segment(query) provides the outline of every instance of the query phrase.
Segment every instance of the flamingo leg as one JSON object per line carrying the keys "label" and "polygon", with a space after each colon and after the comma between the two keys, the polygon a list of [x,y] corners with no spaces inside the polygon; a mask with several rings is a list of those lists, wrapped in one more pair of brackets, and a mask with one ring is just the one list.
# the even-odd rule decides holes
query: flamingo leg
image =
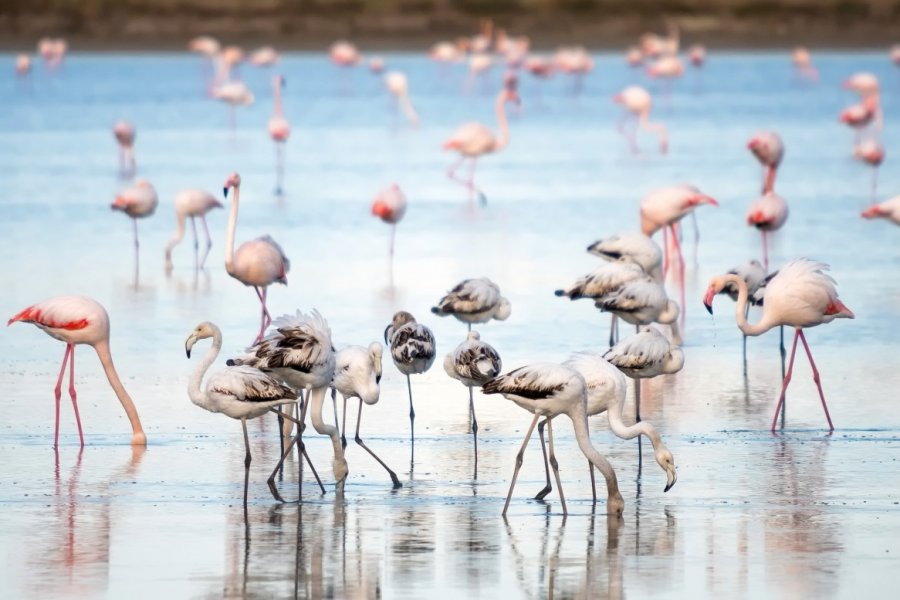
{"label": "flamingo leg", "polygon": [[487,200],[485,195],[475,184],[475,174],[478,158],[477,156],[471,158],[469,177],[467,183],[470,193],[470,198],[473,193],[477,196],[480,206],[487,206]]}
{"label": "flamingo leg", "polygon": [[543,500],[552,490],[547,452],[544,436],[544,431],[547,421],[546,419],[538,424],[539,439],[540,439],[544,465],[546,482],[545,487],[534,496],[534,499],[539,500]]}
{"label": "flamingo leg", "polygon": [[355,441],[355,442],[365,450],[387,471],[392,481],[394,490],[402,487],[402,486],[395,472],[388,467],[363,441],[359,433],[360,429],[361,417],[363,403],[360,398]]}
{"label": "flamingo leg", "polygon": [[281,142],[275,142],[276,154],[276,186],[275,193],[280,196],[283,192],[284,157],[284,144]]}
{"label": "flamingo leg", "polygon": [[74,345],[71,345],[71,350],[69,353],[70,368],[69,369],[70,380],[69,389],[69,394],[72,402],[79,434],[80,442],[82,449],[84,445],[83,433],[77,403],[77,396],[74,383],[74,354],[75,350]]}
{"label": "flamingo leg", "polygon": [[392,266],[393,264],[394,252],[395,246],[396,224],[391,224],[391,233],[389,251],[389,257]]}
{"label": "flamingo leg", "polygon": [[[743,373],[745,377],[747,374],[747,336],[744,334],[742,334],[742,355]],[[745,320],[749,315],[750,305],[748,304],[745,308],[744,314]]]}
{"label": "flamingo leg", "polygon": [[410,377],[411,376],[407,375],[407,381],[409,398],[410,412],[409,412],[411,431],[410,429],[411,449],[411,454],[410,467],[412,472],[414,461],[414,424],[415,414],[412,395]]}
{"label": "flamingo leg", "polygon": [[261,329],[254,343],[254,344],[260,342],[264,337],[265,330],[272,321],[271,317],[267,309],[266,303],[267,293],[267,287],[263,287],[261,291],[258,286],[253,286],[258,296],[261,303]]}
{"label": "flamingo leg", "polygon": [[768,256],[767,233],[764,229],[761,232],[762,241],[763,263],[764,269],[766,273],[768,273],[769,263]]}
{"label": "flamingo leg", "polygon": [[212,247],[211,237],[205,217],[205,215],[201,215],[200,218],[202,224],[205,232],[207,242],[205,251],[199,263],[200,268],[204,267],[205,262]]}
{"label": "flamingo leg", "polygon": [[[341,432],[341,441],[342,449],[346,449],[347,444],[346,439],[346,427],[347,405],[347,398],[342,393],[343,405],[343,413],[342,424],[339,429]],[[332,398],[336,403],[336,389],[332,387]],[[336,409],[335,407],[335,415],[336,413]]]}
{"label": "flamingo leg", "polygon": [[610,348],[616,344],[618,340],[618,320],[616,314],[612,314],[610,324],[610,331],[609,344]]}
{"label": "flamingo leg", "polygon": [[137,219],[132,216],[133,226],[134,240],[134,244],[136,256],[139,250],[139,243],[138,234]]}
{"label": "flamingo leg", "polygon": [[[282,456],[285,454],[285,444],[284,442],[285,438],[282,434],[284,428],[285,422],[284,417],[280,414],[278,414],[277,417],[279,436],[280,452]],[[279,472],[279,477],[283,477],[283,465],[279,468],[275,470]]]}
{"label": "flamingo leg", "polygon": [[196,225],[195,217],[190,217],[190,221],[192,229],[194,243],[195,265],[199,265],[199,242]]}
{"label": "flamingo leg", "polygon": [[559,473],[558,463],[554,450],[552,428],[552,419],[548,419],[547,422],[548,442],[549,450],[549,461],[554,473],[564,517],[568,514],[563,490],[561,484],[561,479]]}
{"label": "flamingo leg", "polygon": [[54,391],[55,397],[55,424],[54,449],[58,448],[59,427],[60,415],[60,406],[62,383],[65,372],[66,365],[68,361],[70,353],[73,351],[73,344],[67,344],[59,375],[57,384]]}
{"label": "flamingo leg", "polygon": [[780,410],[781,411],[784,401],[786,390],[791,379],[798,339],[801,333],[800,328],[796,329],[789,362],[787,372],[783,381],[782,389],[771,426],[771,431],[773,434]]}
{"label": "flamingo leg", "polygon": [[[291,438],[277,465],[270,475],[267,481],[271,492],[278,501],[284,502],[284,501],[274,484],[275,475],[281,468],[284,462],[290,454],[295,444],[299,446],[299,450],[302,456],[306,461],[311,470],[322,493],[326,493],[325,489],[315,469],[302,441],[302,432],[305,428],[304,424],[306,411],[306,406],[305,402],[299,420],[275,408],[270,409],[271,412],[275,412],[280,417],[297,425],[298,435]],[[302,492],[302,461],[301,459],[300,468],[299,486]]]}
{"label": "flamingo leg", "polygon": [[686,318],[685,279],[685,264],[679,240],[678,239],[678,233],[674,224],[671,227],[674,247],[678,261],[679,268],[678,275],[678,279],[680,287],[681,311],[680,316],[683,324]]}
{"label": "flamingo leg", "polygon": [[478,425],[475,413],[473,395],[473,391],[471,386],[469,386],[469,402],[471,426],[471,431],[473,436],[474,452],[474,479],[477,479],[478,453],[477,438]]}
{"label": "flamingo leg", "polygon": [[[249,469],[252,460],[248,435],[246,421],[246,417],[241,419],[242,426],[245,445],[245,458],[244,462],[245,466],[245,469]],[[246,496],[245,501],[246,503]]]}
{"label": "flamingo leg", "polygon": [[591,484],[592,490],[592,499],[594,505],[597,501],[596,486],[595,475],[593,465],[590,461],[588,461]]}
{"label": "flamingo leg", "polygon": [[829,432],[833,431],[834,429],[833,425],[825,399],[820,380],[820,375],[814,361],[809,347],[802,329],[798,329],[799,335],[809,359],[813,374],[813,379],[816,384],[829,427]]}
{"label": "flamingo leg", "polygon": [[[784,342],[784,325],[780,326],[779,325],[780,343],[781,371],[782,379],[784,379],[786,371],[786,364],[787,354]],[[781,425],[783,430],[785,425],[786,401],[786,394],[783,399],[783,408],[781,414]]]}
{"label": "flamingo leg", "polygon": [[878,169],[875,165],[872,170],[871,196],[872,202],[875,203],[877,195],[877,183]]}
{"label": "flamingo leg", "polygon": [[525,448],[526,448],[535,427],[541,415],[535,415],[528,429],[524,440],[516,457],[514,474],[513,475],[505,504],[502,512],[502,516],[506,516],[519,471],[522,465]]}

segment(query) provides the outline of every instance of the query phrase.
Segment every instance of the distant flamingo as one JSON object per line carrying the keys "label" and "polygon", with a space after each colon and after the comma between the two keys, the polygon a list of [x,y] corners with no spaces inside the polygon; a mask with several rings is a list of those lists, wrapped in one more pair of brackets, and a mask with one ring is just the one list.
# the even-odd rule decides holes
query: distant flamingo
{"label": "distant flamingo", "polygon": [[900,66],[900,44],[894,44],[890,49],[889,53],[889,57],[892,63],[896,66]]}
{"label": "distant flamingo", "polygon": [[285,145],[290,135],[290,125],[288,121],[284,116],[282,102],[282,89],[285,85],[285,78],[281,75],[276,75],[273,79],[273,84],[274,106],[273,113],[268,122],[268,129],[270,136],[275,143],[276,151],[276,169],[277,175],[276,194],[281,195],[283,187]]}
{"label": "distant flamingo", "polygon": [[553,55],[554,66],[556,70],[574,77],[572,93],[578,94],[582,91],[584,77],[594,69],[594,61],[589,52],[584,48],[580,46],[572,47],[560,47]]}
{"label": "distant flamingo", "polygon": [[238,173],[232,173],[225,182],[223,192],[226,198],[230,188],[235,189],[228,224],[225,252],[225,266],[228,274],[246,286],[253,286],[262,305],[260,330],[253,343],[257,343],[263,339],[266,327],[272,321],[266,306],[267,288],[274,283],[287,284],[286,275],[290,268],[290,262],[282,249],[272,237],[268,235],[243,243],[235,252],[234,248],[241,179]]}
{"label": "distant flamingo", "polygon": [[79,296],[60,296],[29,306],[8,320],[8,325],[18,321],[33,324],[55,339],[67,343],[55,391],[56,409],[54,448],[58,448],[60,404],[62,382],[68,360],[70,378],[69,391],[75,414],[81,446],[85,444],[77,406],[74,382],[74,353],[76,344],[86,344],[94,347],[110,385],[121,403],[131,424],[133,431],[131,445],[136,446],[146,445],[146,438],[136,408],[121,382],[114,366],[109,347],[110,324],[108,314],[102,305],[90,298]]}
{"label": "distant flamingo", "polygon": [[399,107],[407,118],[409,122],[413,127],[417,127],[419,123],[419,119],[410,99],[409,94],[408,83],[406,75],[398,71],[392,71],[384,74],[384,84],[387,90],[392,96],[395,103],[395,107]]}
{"label": "distant flamingo", "polygon": [[840,115],[839,120],[855,130],[855,143],[859,144],[864,129],[873,123],[878,107],[877,99],[869,98],[860,103],[852,105],[843,110]]}
{"label": "distant flamingo", "polygon": [[368,64],[369,71],[374,75],[379,75],[383,73],[385,69],[386,64],[383,58],[379,56],[374,56],[369,59]]}
{"label": "distant flamingo", "polygon": [[113,134],[119,146],[120,171],[123,176],[130,176],[134,174],[136,170],[136,164],[134,152],[134,145],[136,134],[134,126],[130,123],[126,121],[118,121],[113,128]]}
{"label": "distant flamingo", "polygon": [[362,60],[362,56],[356,46],[349,42],[344,40],[338,40],[330,48],[329,53],[331,60],[336,66],[345,68],[349,67],[353,67],[359,64]]}
{"label": "distant flamingo", "polygon": [[884,147],[877,139],[869,138],[854,147],[854,156],[863,162],[872,167],[871,198],[873,203],[877,196],[877,186],[878,168],[882,163],[885,157]]}
{"label": "distant flamingo", "polygon": [[[468,123],[459,128],[443,146],[444,150],[453,150],[459,152],[461,156],[460,160],[449,168],[447,174],[450,179],[462,184],[472,193],[477,194],[481,203],[486,205],[486,198],[482,191],[474,185],[474,176],[477,160],[482,156],[500,151],[508,145],[510,137],[505,108],[507,102],[518,104],[520,100],[518,95],[514,90],[502,89],[496,99],[496,110],[500,135],[496,136],[485,126],[476,122]],[[466,159],[470,160],[470,170],[468,179],[460,179],[454,174]]]}
{"label": "distant flamingo", "polygon": [[407,199],[397,184],[394,184],[387,189],[379,193],[374,200],[371,209],[371,213],[381,219],[382,221],[391,225],[391,236],[389,250],[389,254],[391,265],[393,264],[396,230],[396,225],[401,221],[405,214],[407,207]]}
{"label": "distant flamingo", "polygon": [[236,116],[235,109],[239,106],[248,106],[254,103],[255,97],[248,87],[243,82],[237,81],[225,81],[215,86],[212,92],[212,97],[228,105],[229,107],[229,121],[233,133],[236,127]]}
{"label": "distant flamingo", "polygon": [[[637,142],[637,129],[641,128],[654,133],[658,136],[660,152],[666,155],[668,148],[668,138],[667,129],[663,123],[650,121],[650,115],[652,107],[652,99],[650,93],[640,86],[629,86],[613,97],[614,102],[622,105],[626,112],[620,120],[618,126],[619,132],[623,134],[630,146],[633,152],[638,153],[639,149]],[[626,131],[626,124],[633,119],[634,129],[630,132]]]}
{"label": "distant flamingo", "polygon": [[239,65],[245,60],[245,53],[241,47],[235,45],[231,45],[223,48],[219,56],[220,60],[224,63],[226,69],[230,77],[234,77],[235,80],[240,80],[238,69]]}
{"label": "distant flamingo", "polygon": [[61,65],[68,49],[68,45],[65,39],[61,38],[45,38],[40,39],[37,47],[38,53],[45,62],[46,66],[51,69],[55,69]]}
{"label": "distant flamingo", "polygon": [[484,83],[486,75],[491,69],[493,65],[493,59],[491,55],[485,52],[478,52],[470,55],[469,60],[469,73],[466,85],[466,92],[471,91],[477,80]]}
{"label": "distant flamingo", "polygon": [[549,453],[549,461],[554,473],[564,515],[568,515],[553,444],[552,419],[565,413],[572,421],[578,446],[591,464],[603,474],[607,484],[607,515],[620,517],[624,508],[624,501],[619,491],[616,475],[611,465],[591,444],[587,420],[585,380],[578,372],[567,366],[551,363],[535,363],[514,370],[484,384],[481,391],[486,394],[500,394],[535,415],[526,433],[524,441],[516,456],[515,467],[502,515],[506,516],[527,445],[539,420],[544,417],[547,422]]}
{"label": "distant flamingo", "polygon": [[588,252],[611,262],[620,262],[636,264],[642,268],[644,272],[656,281],[662,282],[662,249],[648,236],[636,231],[612,235],[593,243],[587,248]]}
{"label": "distant flamingo", "polygon": [[21,77],[24,77],[30,74],[32,68],[32,64],[30,56],[26,54],[19,54],[16,56],[15,67],[16,74]]}
{"label": "distant flamingo", "polygon": [[112,210],[118,210],[123,212],[133,220],[135,254],[137,255],[139,248],[137,218],[146,218],[153,215],[158,205],[158,194],[150,182],[144,179],[137,179],[133,185],[122,192],[115,200],[111,206]]}
{"label": "distant flamingo", "polygon": [[700,68],[704,66],[707,58],[707,53],[706,48],[702,45],[693,45],[688,51],[689,60],[694,67]]}
{"label": "distant flamingo", "polygon": [[440,63],[451,63],[458,62],[463,58],[463,53],[458,44],[446,41],[435,43],[429,50],[429,58]]}
{"label": "distant flamingo", "polygon": [[276,50],[270,46],[263,46],[253,51],[248,58],[248,62],[252,65],[258,67],[268,67],[278,63],[280,58]]}
{"label": "distant flamingo", "polygon": [[644,56],[640,48],[636,46],[632,46],[627,49],[625,56],[625,61],[628,66],[634,69],[643,66]]}
{"label": "distant flamingo", "polygon": [[481,33],[472,37],[469,44],[469,48],[472,53],[480,53],[487,52],[490,48],[493,38],[493,21],[490,19],[483,19],[481,22]]}
{"label": "distant flamingo", "polygon": [[777,170],[784,156],[784,146],[781,137],[775,131],[760,131],[749,140],[747,146],[763,167],[763,175],[762,194],[773,192]]}
{"label": "distant flamingo", "polygon": [[811,56],[809,52],[806,48],[801,46],[794,49],[792,53],[792,61],[794,68],[794,73],[796,78],[804,79],[813,82],[817,82],[819,78],[819,74],[812,62]]}
{"label": "distant flamingo", "polygon": [[469,330],[466,340],[446,355],[443,366],[446,373],[451,377],[459,381],[469,389],[469,431],[473,434],[474,456],[474,478],[477,478],[478,455],[477,436],[478,427],[475,412],[472,387],[481,386],[499,375],[502,368],[502,362],[498,352],[490,345],[482,341],[478,332]]}
{"label": "distant flamingo", "polygon": [[209,36],[200,36],[194,38],[189,42],[188,47],[189,51],[200,54],[205,59],[203,63],[202,72],[208,95],[212,95],[213,90],[215,83],[215,60],[221,49],[220,43],[216,39]]}
{"label": "distant flamingo", "polygon": [[730,283],[738,287],[736,318],[739,329],[747,336],[758,336],[777,326],[790,326],[796,329],[787,371],[771,427],[773,433],[784,399],[787,387],[791,379],[798,338],[802,341],[808,357],[830,431],[834,429],[825,400],[820,381],[820,377],[804,335],[803,329],[830,322],[836,318],[854,318],[854,313],[839,300],[834,279],[825,273],[829,268],[826,264],[806,259],[796,259],[781,269],[766,285],[762,316],[756,324],[749,324],[746,318],[748,288],[744,280],[736,275],[728,275],[713,277],[703,301],[711,315],[714,296]]}
{"label": "distant flamingo", "polygon": [[900,196],[896,196],[877,204],[874,204],[862,212],[861,216],[867,219],[884,218],[900,226]]}
{"label": "distant flamingo", "polygon": [[[167,271],[171,271],[173,267],[172,258],[172,251],[180,242],[184,235],[186,219],[190,217],[194,241],[195,261],[198,267],[202,269],[212,246],[211,238],[205,217],[208,212],[215,208],[222,208],[222,204],[211,194],[203,190],[195,189],[188,189],[179,193],[175,199],[175,208],[177,227],[165,250],[165,267]],[[199,240],[196,225],[197,217],[201,221],[206,235],[207,245],[202,257],[199,256]]]}
{"label": "distant flamingo", "polygon": [[751,204],[748,210],[746,219],[748,224],[758,229],[762,234],[763,267],[768,273],[768,233],[776,231],[782,227],[788,217],[789,212],[787,203],[779,196],[772,192],[767,192]]}
{"label": "distant flamingo", "polygon": [[511,305],[508,299],[502,296],[499,286],[488,278],[473,278],[464,280],[455,286],[439,300],[436,306],[432,307],[431,312],[438,316],[445,316],[452,315],[458,320],[467,324],[470,332],[472,324],[484,324],[494,319],[501,321],[507,320],[511,313]]}

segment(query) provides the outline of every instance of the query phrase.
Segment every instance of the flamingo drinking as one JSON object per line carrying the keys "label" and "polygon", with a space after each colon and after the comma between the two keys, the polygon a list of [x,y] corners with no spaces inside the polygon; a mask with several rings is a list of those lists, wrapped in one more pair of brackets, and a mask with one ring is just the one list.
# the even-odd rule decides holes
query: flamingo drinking
{"label": "flamingo drinking", "polygon": [[[211,238],[205,217],[210,210],[223,207],[222,203],[217,200],[214,195],[203,190],[195,189],[187,189],[177,195],[175,201],[175,208],[177,227],[165,250],[165,267],[167,271],[171,271],[173,267],[172,258],[172,251],[183,239],[186,219],[190,217],[194,242],[195,262],[198,268],[203,268],[206,259],[212,246]],[[199,240],[196,225],[197,218],[202,222],[206,237],[206,248],[201,258],[199,255]]]}

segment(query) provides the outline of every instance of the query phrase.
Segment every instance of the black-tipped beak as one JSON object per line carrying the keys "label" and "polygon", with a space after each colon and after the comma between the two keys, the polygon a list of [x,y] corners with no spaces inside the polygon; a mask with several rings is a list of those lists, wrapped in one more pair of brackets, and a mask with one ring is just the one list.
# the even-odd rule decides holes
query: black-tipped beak
{"label": "black-tipped beak", "polygon": [[191,350],[192,349],[188,348],[186,350],[186,355],[189,360],[191,355]]}
{"label": "black-tipped beak", "polygon": [[391,325],[389,325],[385,328],[384,333],[384,338],[385,344],[389,346],[390,344],[389,340],[388,339],[388,332],[391,328]]}
{"label": "black-tipped beak", "polygon": [[667,484],[664,489],[664,493],[667,492],[674,486],[675,482],[675,481],[672,482]]}
{"label": "black-tipped beak", "polygon": [[554,291],[555,296],[560,297],[565,296],[565,290],[559,289]]}
{"label": "black-tipped beak", "polygon": [[380,382],[382,377],[383,376],[379,375],[377,376],[376,377],[376,384],[380,384]]}
{"label": "black-tipped beak", "polygon": [[224,187],[223,190],[223,195],[226,199],[228,196],[228,187]]}
{"label": "black-tipped beak", "polygon": [[438,314],[440,313],[440,309],[436,306],[431,308],[431,312],[434,314]]}
{"label": "black-tipped beak", "polygon": [[710,315],[714,314],[713,313],[713,308],[711,303],[704,302],[703,304]]}

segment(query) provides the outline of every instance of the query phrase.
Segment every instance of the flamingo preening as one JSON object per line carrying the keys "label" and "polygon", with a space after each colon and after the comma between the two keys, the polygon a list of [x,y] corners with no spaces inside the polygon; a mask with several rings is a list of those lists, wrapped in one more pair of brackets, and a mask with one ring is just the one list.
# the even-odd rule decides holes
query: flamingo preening
{"label": "flamingo preening", "polygon": [[493,319],[504,321],[511,315],[511,305],[508,299],[502,296],[499,286],[488,278],[465,279],[443,296],[436,306],[432,307],[431,312],[438,316],[445,316],[452,315],[458,320],[467,324],[469,332],[473,324],[484,324]]}
{"label": "flamingo preening", "polygon": [[[206,220],[206,213],[215,208],[222,208],[222,203],[218,201],[214,195],[203,190],[195,189],[187,189],[177,195],[175,201],[175,210],[177,227],[165,250],[165,265],[166,271],[171,271],[173,267],[172,258],[172,251],[183,239],[186,219],[190,218],[194,242],[195,262],[198,268],[203,268],[206,259],[212,246],[211,238]],[[196,224],[198,217],[202,224],[206,237],[206,246],[202,258],[199,254],[199,239]]]}
{"label": "flamingo preening", "polygon": [[274,104],[273,113],[268,122],[268,129],[270,136],[275,144],[276,152],[276,186],[275,193],[278,195],[282,194],[283,186],[285,151],[285,145],[290,135],[290,124],[283,114],[282,95],[282,90],[285,85],[285,80],[283,76],[277,74],[273,79],[273,88]]}
{"label": "flamingo preening", "polygon": [[801,258],[787,264],[766,284],[762,316],[756,324],[749,324],[746,317],[748,298],[748,288],[743,278],[731,274],[714,277],[710,283],[703,302],[711,315],[714,296],[730,283],[738,287],[736,318],[739,329],[747,336],[758,336],[775,327],[781,325],[795,327],[795,334],[787,370],[771,427],[773,433],[792,374],[798,339],[802,341],[809,360],[830,431],[834,430],[820,381],[820,376],[804,334],[804,329],[832,321],[837,318],[854,318],[854,314],[838,297],[835,281],[824,272],[830,268],[826,264]]}
{"label": "flamingo preening", "polygon": [[97,354],[109,382],[125,411],[133,430],[131,445],[136,446],[146,445],[146,438],[134,403],[122,384],[114,366],[109,346],[110,324],[108,314],[102,305],[90,298],[79,296],[59,296],[27,307],[8,320],[8,325],[18,321],[33,324],[55,339],[67,343],[55,391],[56,413],[54,440],[54,448],[58,448],[61,389],[67,361],[69,365],[69,393],[74,409],[81,447],[85,444],[76,400],[77,396],[74,383],[74,354],[76,345],[83,344],[92,346]]}
{"label": "flamingo preening", "polygon": [[136,136],[136,132],[134,126],[130,123],[126,121],[118,121],[113,128],[113,134],[119,146],[120,172],[123,177],[130,177],[136,172],[136,163],[134,151],[134,144]]}
{"label": "flamingo preening", "polygon": [[659,246],[649,236],[636,232],[613,234],[594,243],[587,247],[588,252],[611,262],[622,262],[635,264],[641,267],[645,273],[656,281],[663,282],[662,266],[663,254]]}
{"label": "flamingo preening", "polygon": [[747,146],[761,164],[763,168],[763,176],[762,193],[766,194],[774,191],[774,187],[777,170],[784,156],[784,146],[781,138],[775,131],[760,131],[749,140]]}

